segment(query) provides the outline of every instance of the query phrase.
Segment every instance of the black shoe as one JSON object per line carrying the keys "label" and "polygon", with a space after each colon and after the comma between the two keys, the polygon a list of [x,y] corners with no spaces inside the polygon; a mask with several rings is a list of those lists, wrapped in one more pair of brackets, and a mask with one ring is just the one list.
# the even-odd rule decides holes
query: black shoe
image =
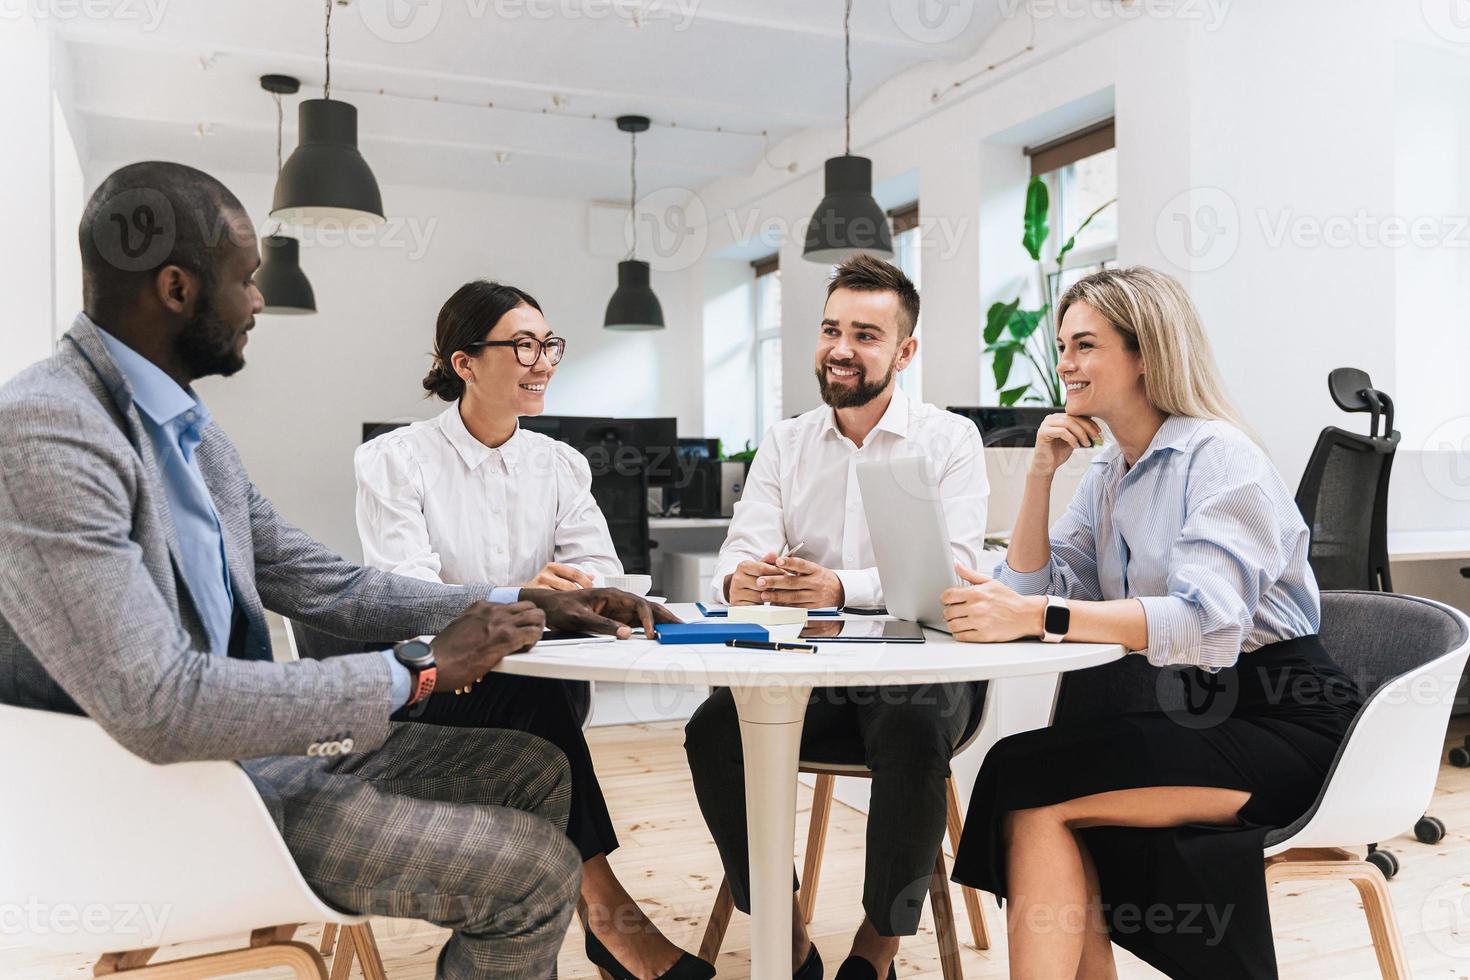
{"label": "black shoe", "polygon": [[[877,980],[877,974],[871,963],[862,957],[850,956],[842,963],[834,980]],[[887,980],[896,980],[896,968],[891,963],[887,976]]]}
{"label": "black shoe", "polygon": [[823,963],[814,942],[810,946],[809,952],[802,964],[793,974],[793,980],[823,980],[824,974]]}
{"label": "black shoe", "polygon": [[[616,980],[638,980],[635,976],[619,963],[589,929],[585,931],[585,952],[589,961],[606,972]],[[688,953],[682,953],[678,961],[668,970],[659,976],[658,980],[709,980],[715,976],[715,968],[707,962]]]}

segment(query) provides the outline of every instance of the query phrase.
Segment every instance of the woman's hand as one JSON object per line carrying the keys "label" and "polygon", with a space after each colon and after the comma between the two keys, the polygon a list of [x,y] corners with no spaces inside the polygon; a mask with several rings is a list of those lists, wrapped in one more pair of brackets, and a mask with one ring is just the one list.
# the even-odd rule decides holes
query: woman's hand
{"label": "woman's hand", "polygon": [[539,588],[563,591],[594,587],[594,582],[591,576],[572,565],[552,562],[544,566],[532,580],[524,584],[523,588]]}
{"label": "woman's hand", "polygon": [[1040,636],[1044,630],[1045,596],[1020,596],[1010,588],[986,575],[956,564],[956,571],[969,585],[947,589],[941,597],[945,619],[953,637],[964,642],[1003,642],[1030,636]]}
{"label": "woman's hand", "polygon": [[1036,444],[1030,463],[1030,473],[1034,476],[1050,476],[1068,460],[1076,449],[1101,443],[1102,435],[1099,425],[1090,417],[1056,413],[1046,417],[1039,426]]}

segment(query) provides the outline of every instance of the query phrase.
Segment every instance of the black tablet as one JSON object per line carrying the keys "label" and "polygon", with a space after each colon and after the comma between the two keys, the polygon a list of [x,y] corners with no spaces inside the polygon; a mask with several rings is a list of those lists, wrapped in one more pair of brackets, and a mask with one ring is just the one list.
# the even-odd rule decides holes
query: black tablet
{"label": "black tablet", "polygon": [[908,643],[921,643],[925,641],[921,626],[916,622],[899,620],[846,619],[842,620],[809,621],[800,634],[800,639],[812,642]]}

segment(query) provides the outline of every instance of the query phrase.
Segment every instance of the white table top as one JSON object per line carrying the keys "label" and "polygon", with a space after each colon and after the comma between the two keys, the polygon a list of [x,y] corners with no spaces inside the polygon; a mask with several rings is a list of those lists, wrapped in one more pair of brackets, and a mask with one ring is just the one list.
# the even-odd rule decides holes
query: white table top
{"label": "white table top", "polygon": [[1470,559],[1470,528],[1443,528],[1405,531],[1388,531],[1387,542],[1390,559],[1399,561],[1453,559]]}
{"label": "white table top", "polygon": [[[569,679],[635,683],[754,687],[827,686],[875,686],[929,682],[952,682],[1054,673],[1096,666],[1121,658],[1126,652],[1119,644],[1045,643],[1035,641],[989,644],[960,643],[941,631],[927,630],[925,644],[818,643],[818,653],[770,652],[731,649],[722,645],[663,645],[643,639],[541,648],[503,659],[498,669],[514,674]],[[694,604],[672,604],[671,610],[688,622],[700,619]]]}

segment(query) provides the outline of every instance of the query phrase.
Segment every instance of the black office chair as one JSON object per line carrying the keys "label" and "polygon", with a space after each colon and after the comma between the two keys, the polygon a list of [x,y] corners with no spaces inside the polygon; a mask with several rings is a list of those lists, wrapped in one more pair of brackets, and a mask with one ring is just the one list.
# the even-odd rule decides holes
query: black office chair
{"label": "black office chair", "polygon": [[591,494],[605,518],[616,553],[626,574],[652,574],[651,551],[654,545],[650,536],[648,508],[649,473],[641,451],[631,453],[622,441],[616,424],[610,422],[605,429],[588,428],[589,444],[577,447],[587,457],[592,471]]}
{"label": "black office chair", "polygon": [[[1341,367],[1329,373],[1329,390],[1336,405],[1346,412],[1371,412],[1368,436],[1331,426],[1323,428],[1296,493],[1296,502],[1311,533],[1308,559],[1322,590],[1392,591],[1387,545],[1386,516],[1390,473],[1400,434],[1393,429],[1394,404],[1387,394],[1374,388],[1366,371]],[[1384,421],[1383,434],[1379,434],[1380,416]]]}
{"label": "black office chair", "polygon": [[[1391,467],[1401,434],[1393,429],[1394,409],[1391,397],[1374,387],[1367,372],[1353,368],[1338,368],[1329,373],[1328,384],[1332,399],[1343,412],[1370,412],[1369,434],[1365,435],[1330,426],[1323,429],[1305,470],[1295,500],[1311,533],[1308,558],[1321,590],[1358,590],[1392,592],[1387,543],[1387,506]],[[1423,843],[1436,844],[1443,838],[1447,829],[1438,818],[1427,814],[1415,826],[1416,837]],[[1385,877],[1391,877],[1399,870],[1397,857],[1370,844],[1368,859],[1379,866]]]}

